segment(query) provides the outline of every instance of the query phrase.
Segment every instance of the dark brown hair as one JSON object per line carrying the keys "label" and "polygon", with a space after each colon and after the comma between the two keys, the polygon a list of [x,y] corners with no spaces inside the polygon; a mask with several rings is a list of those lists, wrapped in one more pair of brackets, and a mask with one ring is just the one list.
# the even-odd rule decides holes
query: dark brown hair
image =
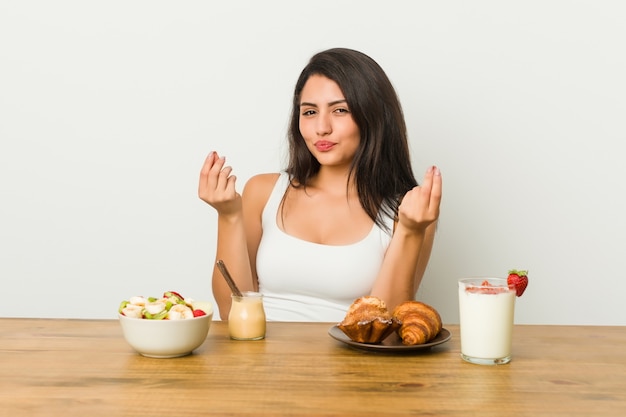
{"label": "dark brown hair", "polygon": [[390,81],[384,71],[372,58],[358,51],[342,48],[335,48],[318,53],[312,57],[299,76],[294,91],[291,117],[288,135],[289,149],[289,162],[286,170],[294,187],[307,186],[320,169],[320,164],[309,151],[299,129],[301,91],[311,75],[321,75],[336,82],[342,91],[361,135],[359,147],[355,155],[349,174],[354,180],[361,205],[372,220],[381,227],[386,228],[382,215],[396,217],[400,198],[417,184],[411,166],[405,121],[398,97]]}

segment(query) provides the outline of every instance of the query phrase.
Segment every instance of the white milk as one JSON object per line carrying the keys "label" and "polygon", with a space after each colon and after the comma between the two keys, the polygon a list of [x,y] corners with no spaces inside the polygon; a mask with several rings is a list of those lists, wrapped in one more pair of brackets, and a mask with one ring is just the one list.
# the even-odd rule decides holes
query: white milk
{"label": "white milk", "polygon": [[487,293],[466,291],[466,285],[468,281],[479,287],[484,278],[475,280],[462,280],[459,284],[459,302],[461,345],[461,352],[464,359],[474,363],[489,364],[502,364],[510,361],[511,354],[515,299],[516,295],[515,290],[509,290],[505,279],[487,279],[494,287],[505,286],[496,293]]}

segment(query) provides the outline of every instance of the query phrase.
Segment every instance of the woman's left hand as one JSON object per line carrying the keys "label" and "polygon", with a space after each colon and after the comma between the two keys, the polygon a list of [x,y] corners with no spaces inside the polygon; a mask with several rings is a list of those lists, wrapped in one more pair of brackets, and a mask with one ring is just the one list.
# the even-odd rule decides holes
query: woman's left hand
{"label": "woman's left hand", "polygon": [[437,167],[431,166],[426,173],[422,185],[415,187],[407,192],[402,200],[398,210],[398,223],[409,230],[417,232],[422,232],[431,224],[437,220],[439,216],[440,204],[442,193],[442,180],[440,171]]}

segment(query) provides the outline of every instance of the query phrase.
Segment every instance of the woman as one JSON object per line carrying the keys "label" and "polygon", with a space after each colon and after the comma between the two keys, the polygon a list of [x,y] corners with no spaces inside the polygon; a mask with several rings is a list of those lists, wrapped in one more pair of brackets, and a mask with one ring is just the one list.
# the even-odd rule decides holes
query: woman
{"label": "woman", "polygon": [[[435,166],[427,170],[422,185],[418,186],[412,172],[404,117],[394,89],[381,67],[367,55],[353,50],[338,48],[321,52],[313,56],[300,75],[295,87],[289,135],[289,162],[285,172],[256,175],[248,180],[241,195],[237,193],[231,167],[215,151],[208,154],[200,175],[199,197],[218,211],[217,258],[225,262],[240,289],[263,292],[267,320],[341,322],[351,303],[358,297],[369,294],[381,298],[390,309],[405,300],[414,299],[430,256],[441,199],[441,174]],[[220,272],[214,267],[212,287],[222,319],[228,316],[231,292]]]}

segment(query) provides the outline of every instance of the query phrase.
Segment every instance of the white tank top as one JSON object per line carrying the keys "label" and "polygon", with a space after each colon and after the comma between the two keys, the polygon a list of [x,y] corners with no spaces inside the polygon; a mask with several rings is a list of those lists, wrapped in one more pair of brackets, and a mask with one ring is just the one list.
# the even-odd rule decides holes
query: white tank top
{"label": "white tank top", "polygon": [[[282,172],[277,181],[262,213],[262,236],[258,250],[256,263],[260,291],[263,295],[267,319],[271,321],[305,321],[340,322],[344,318],[348,308],[356,298],[369,294],[380,269],[385,252],[391,240],[391,235],[375,224],[369,234],[362,240],[350,245],[323,245],[299,239],[284,232],[277,226],[277,214],[283,196],[289,184],[288,174]],[[390,231],[394,225],[391,218],[385,220]]]}

